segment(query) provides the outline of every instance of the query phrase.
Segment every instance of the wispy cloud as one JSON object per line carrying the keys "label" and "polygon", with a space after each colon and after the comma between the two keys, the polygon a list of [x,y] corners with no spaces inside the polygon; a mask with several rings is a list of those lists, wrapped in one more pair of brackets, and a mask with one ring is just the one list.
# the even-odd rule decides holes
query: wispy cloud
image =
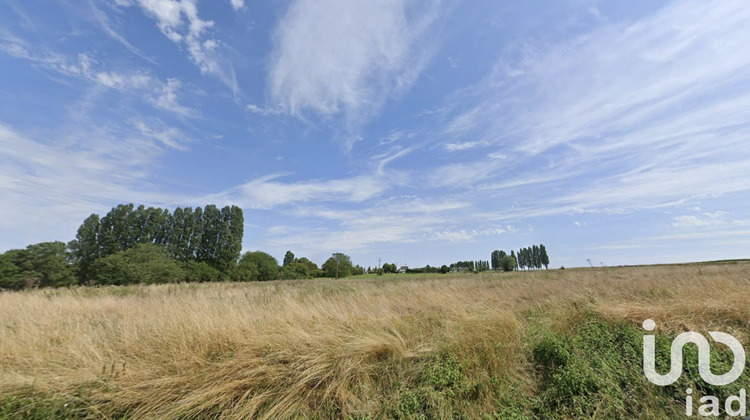
{"label": "wispy cloud", "polygon": [[471,240],[477,236],[487,236],[509,232],[506,228],[495,226],[488,227],[483,230],[461,231],[457,224],[460,214],[467,208],[467,203],[448,198],[440,199],[428,199],[405,196],[393,196],[368,206],[345,210],[311,205],[290,209],[287,213],[306,227],[301,229],[290,226],[276,226],[268,229],[265,238],[280,248],[293,248],[316,254],[324,254],[333,249],[345,249],[353,251],[362,251],[374,246],[385,244],[405,244],[429,241],[442,241]]}
{"label": "wispy cloud", "polygon": [[486,141],[472,141],[468,142],[449,143],[444,145],[443,147],[446,151],[450,151],[452,152],[457,151],[461,151],[476,148],[489,146],[489,143]]}
{"label": "wispy cloud", "polygon": [[156,60],[150,57],[145,54],[131,43],[123,36],[114,29],[111,24],[109,18],[106,13],[96,6],[92,0],[89,0],[89,3],[93,17],[102,30],[109,36],[121,44],[129,51],[135,55],[153,64],[157,64]]}
{"label": "wispy cloud", "polygon": [[[93,211],[105,211],[114,204],[130,201],[164,206],[181,200],[175,195],[151,190],[147,181],[153,161],[168,148],[180,149],[187,138],[182,133],[157,121],[158,126],[146,121],[135,121],[131,124],[64,130],[58,129],[53,132],[38,132],[35,137],[22,134],[11,127],[0,123],[0,158],[4,163],[0,171],[0,187],[4,204],[0,209],[0,228],[8,235],[7,241],[25,239],[27,243],[72,238],[80,221]],[[11,243],[0,239],[0,248],[7,248]],[[87,142],[81,142],[79,138],[86,138]],[[17,224],[22,219],[25,224]]]}
{"label": "wispy cloud", "polygon": [[230,3],[233,9],[236,11],[243,9],[245,7],[244,0],[230,0]]}
{"label": "wispy cloud", "polygon": [[[190,58],[202,73],[210,74],[215,76],[231,89],[236,98],[239,94],[239,88],[232,64],[222,58],[217,51],[221,43],[210,34],[210,30],[214,25],[214,21],[204,20],[199,16],[197,0],[118,0],[117,4],[121,6],[131,5],[137,3],[146,14],[155,19],[160,30],[165,36],[178,45],[183,45],[187,48]],[[241,4],[241,1],[233,0],[232,5]]]}
{"label": "wispy cloud", "polygon": [[682,215],[673,217],[673,221],[672,226],[679,228],[692,229],[704,229],[708,228],[712,229],[721,228],[725,228],[731,226],[738,227],[750,225],[750,220],[739,220],[730,217],[730,213],[725,211],[718,211],[714,212],[702,212],[698,214]]}
{"label": "wispy cloud", "polygon": [[327,201],[362,202],[380,195],[385,189],[387,184],[377,177],[365,175],[350,178],[316,181],[282,182],[277,179],[292,174],[276,174],[256,179],[209,197],[215,201],[238,203],[247,208],[265,209],[279,206],[316,201]]}
{"label": "wispy cloud", "polygon": [[181,82],[175,78],[169,78],[164,82],[154,77],[145,70],[140,70],[124,72],[105,69],[100,61],[85,52],[73,57],[47,50],[35,48],[22,39],[6,33],[0,36],[0,51],[16,58],[29,61],[42,70],[53,71],[64,76],[86,80],[102,88],[115,89],[125,93],[138,95],[156,107],[186,117],[194,117],[198,115],[197,111],[180,103],[178,97],[181,91]]}
{"label": "wispy cloud", "polygon": [[175,78],[170,78],[154,92],[150,98],[153,104],[162,109],[187,117],[196,116],[198,112],[193,109],[180,104],[178,100],[178,93],[181,86],[181,82]]}
{"label": "wispy cloud", "polygon": [[[489,76],[475,87],[458,92],[454,99],[462,102],[461,112],[454,113],[442,130],[443,137],[459,139],[469,137],[501,146],[501,155],[512,155],[515,162],[547,161],[546,165],[536,167],[531,179],[569,181],[562,193],[536,204],[566,211],[569,207],[627,209],[652,208],[682,203],[685,199],[750,190],[750,184],[744,181],[750,174],[750,150],[744,145],[750,133],[750,72],[750,25],[750,8],[741,2],[715,2],[677,1],[636,22],[616,23],[600,15],[595,29],[557,45],[528,40],[520,57],[501,58]],[[522,185],[526,178],[504,171],[505,179],[497,185]]]}
{"label": "wispy cloud", "polygon": [[6,31],[0,32],[0,51],[13,57],[20,59],[26,60],[44,69],[48,69],[67,76],[91,77],[92,73],[91,69],[92,59],[86,54],[82,53],[73,58],[50,51],[36,52],[32,46],[24,40]]}
{"label": "wispy cloud", "polygon": [[420,75],[432,53],[432,49],[426,35],[436,19],[439,2],[431,1],[403,2],[392,0],[374,2],[368,1],[327,0],[322,1],[294,0],[274,32],[274,50],[271,55],[268,82],[271,99],[274,104],[290,114],[300,116],[310,113],[327,118],[343,114],[350,124],[356,124],[378,112],[388,97],[408,90]]}

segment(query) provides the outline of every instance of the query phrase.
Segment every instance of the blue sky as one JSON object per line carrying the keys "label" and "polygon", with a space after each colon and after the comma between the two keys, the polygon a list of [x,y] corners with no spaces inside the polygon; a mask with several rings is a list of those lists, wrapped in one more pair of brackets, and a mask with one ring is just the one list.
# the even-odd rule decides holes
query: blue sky
{"label": "blue sky", "polygon": [[365,268],[384,261],[416,266],[489,258],[493,249],[508,250],[544,242],[553,266],[616,265],[750,257],[750,5],[742,1],[572,1],[564,2],[291,0],[266,2],[244,0],[105,0],[38,2],[5,0],[0,7],[0,252],[42,241],[73,239],[82,220],[92,212],[103,214],[120,202],[166,207],[238,204],[246,216],[244,250],[263,250],[281,259],[286,249],[321,263],[333,252],[345,252]]}

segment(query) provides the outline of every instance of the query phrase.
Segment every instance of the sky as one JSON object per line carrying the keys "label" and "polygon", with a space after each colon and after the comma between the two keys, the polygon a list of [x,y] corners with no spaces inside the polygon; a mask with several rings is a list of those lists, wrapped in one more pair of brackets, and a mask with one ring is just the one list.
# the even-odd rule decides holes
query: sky
{"label": "sky", "polygon": [[124,202],[169,208],[213,204],[242,206],[245,218],[244,251],[263,250],[281,260],[287,250],[320,264],[334,252],[348,253],[356,264],[375,267],[379,261],[411,266],[440,265],[462,260],[489,260],[493,249],[509,251],[540,243],[546,245],[552,267],[665,263],[750,257],[750,3],[743,1],[531,1],[521,2],[426,0],[64,0],[49,2],[6,0],[0,3],[0,252],[44,241],[71,241],[83,219]]}

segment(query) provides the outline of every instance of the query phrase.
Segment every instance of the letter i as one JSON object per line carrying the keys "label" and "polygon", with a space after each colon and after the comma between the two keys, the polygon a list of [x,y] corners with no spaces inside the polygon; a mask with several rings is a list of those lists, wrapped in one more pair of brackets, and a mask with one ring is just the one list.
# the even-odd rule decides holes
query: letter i
{"label": "letter i", "polygon": [[686,399],[686,416],[692,416],[693,403],[693,399],[691,395],[692,394],[692,390],[693,389],[689,388],[686,391],[687,394]]}

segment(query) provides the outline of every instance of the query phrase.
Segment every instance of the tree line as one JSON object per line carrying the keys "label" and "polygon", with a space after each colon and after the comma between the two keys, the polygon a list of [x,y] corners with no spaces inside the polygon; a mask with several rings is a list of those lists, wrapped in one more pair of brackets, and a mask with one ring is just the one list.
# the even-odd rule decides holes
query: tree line
{"label": "tree line", "polygon": [[320,268],[306,257],[297,258],[288,250],[281,267],[273,256],[261,251],[247,252],[241,256],[244,219],[242,209],[236,206],[227,206],[221,209],[215,206],[177,208],[172,211],[160,208],[119,204],[104,215],[92,214],[84,220],[77,231],[75,239],[69,242],[47,242],[31,245],[24,249],[10,250],[0,255],[0,289],[20,289],[32,287],[55,287],[77,285],[118,285],[191,281],[258,281],[323,277],[341,277],[364,274],[365,270],[358,265],[353,265],[350,257],[342,253],[335,253]]}
{"label": "tree line", "polygon": [[539,246],[535,245],[525,248],[521,248],[518,253],[518,267],[522,269],[541,269],[543,265],[545,269],[548,269],[549,263],[549,258],[545,246],[541,243]]}
{"label": "tree line", "polygon": [[[156,257],[167,257],[180,262],[194,274],[226,275],[235,265],[240,255],[244,230],[244,219],[242,209],[236,206],[227,206],[221,209],[214,205],[207,205],[203,208],[176,208],[171,214],[167,209],[120,204],[101,217],[97,214],[90,215],[79,228],[75,239],[68,244],[73,262],[77,267],[79,282],[85,284],[98,281],[112,274],[111,266],[124,258],[137,260],[152,254]],[[141,250],[109,258],[137,247]],[[151,244],[157,247],[143,246]]]}
{"label": "tree line", "polygon": [[[490,260],[464,261],[458,261],[449,265],[443,265],[439,267],[427,265],[423,267],[410,268],[406,269],[406,273],[439,273],[443,274],[453,272],[481,272],[489,270],[495,270],[510,271],[522,269],[539,269],[543,266],[548,269],[549,259],[545,246],[541,244],[525,248],[521,248],[517,253],[513,250],[508,254],[502,250],[494,250],[491,254]],[[397,273],[398,270],[395,264],[384,263],[381,270],[368,268],[366,273]]]}
{"label": "tree line", "polygon": [[[175,208],[171,213],[168,209],[120,204],[103,216],[93,214],[86,218],[77,231],[75,239],[69,242],[46,242],[30,245],[25,249],[10,250],[0,255],[0,289],[20,289],[32,287],[53,287],[77,285],[118,285],[191,281],[263,281],[281,279],[303,279],[319,277],[347,277],[353,275],[395,273],[400,271],[395,263],[384,263],[381,269],[365,268],[353,264],[349,256],[342,253],[335,253],[319,267],[307,257],[298,258],[288,250],[281,264],[271,255],[261,251],[247,252],[241,256],[244,221],[242,209],[236,206],[227,206],[220,209],[216,206]],[[550,265],[545,245],[534,245],[509,254],[499,250],[492,251],[490,260],[462,261],[436,267],[406,268],[407,273],[479,272],[489,270],[539,269]]]}

